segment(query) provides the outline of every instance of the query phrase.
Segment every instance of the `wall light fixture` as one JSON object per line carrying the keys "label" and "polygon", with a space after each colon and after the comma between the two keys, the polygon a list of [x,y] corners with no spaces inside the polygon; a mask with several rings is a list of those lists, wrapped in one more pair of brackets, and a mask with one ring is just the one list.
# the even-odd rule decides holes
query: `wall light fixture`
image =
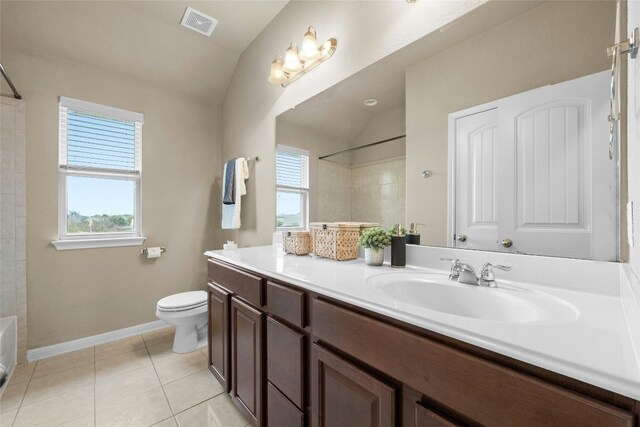
{"label": "wall light fixture", "polygon": [[318,46],[316,38],[316,33],[315,28],[311,26],[305,34],[300,51],[296,42],[292,42],[287,50],[283,59],[281,55],[277,54],[271,65],[271,71],[268,80],[272,83],[281,85],[285,87],[297,80],[297,79],[331,57],[337,48],[337,40],[333,38],[328,39],[322,46]]}

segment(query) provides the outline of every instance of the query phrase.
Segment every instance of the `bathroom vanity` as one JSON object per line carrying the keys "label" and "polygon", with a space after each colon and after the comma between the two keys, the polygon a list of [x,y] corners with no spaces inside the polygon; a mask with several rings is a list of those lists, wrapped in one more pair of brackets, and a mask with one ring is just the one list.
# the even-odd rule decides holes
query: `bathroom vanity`
{"label": "bathroom vanity", "polygon": [[[456,289],[467,293],[466,285],[447,282],[446,270],[410,267],[400,273],[388,267],[368,267],[360,260],[341,262],[283,254],[277,245],[228,251],[207,251],[209,308],[209,368],[230,394],[237,407],[255,426],[455,426],[459,425],[594,426],[637,426],[640,413],[640,375],[635,345],[626,324],[619,297],[543,287],[520,286],[511,282],[499,283],[498,288],[467,288],[476,306],[488,304],[478,291],[508,293],[514,312],[503,311],[497,303],[494,310],[481,310],[459,315],[452,314],[453,307],[421,307],[420,295],[408,287],[397,294],[382,291],[406,278],[419,284],[416,289]],[[551,308],[544,301],[521,305],[519,298],[530,302],[528,294],[564,302]],[[610,319],[602,324],[589,311],[598,307]],[[545,310],[526,312],[539,303]]]}

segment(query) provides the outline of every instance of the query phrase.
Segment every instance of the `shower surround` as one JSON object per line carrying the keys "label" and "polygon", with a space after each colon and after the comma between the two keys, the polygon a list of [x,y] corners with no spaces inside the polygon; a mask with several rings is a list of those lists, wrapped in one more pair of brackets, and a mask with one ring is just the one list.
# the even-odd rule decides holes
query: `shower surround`
{"label": "shower surround", "polygon": [[26,361],[27,341],[27,301],[26,278],[26,199],[25,176],[25,111],[26,105],[24,101],[6,97],[0,97],[0,233],[0,318],[17,316],[17,363]]}

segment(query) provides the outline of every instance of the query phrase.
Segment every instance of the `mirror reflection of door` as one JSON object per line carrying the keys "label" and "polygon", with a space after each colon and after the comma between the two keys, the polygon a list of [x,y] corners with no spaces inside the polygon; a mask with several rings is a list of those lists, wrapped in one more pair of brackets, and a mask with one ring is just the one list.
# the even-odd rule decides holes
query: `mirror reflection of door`
{"label": "mirror reflection of door", "polygon": [[453,240],[450,246],[474,249],[501,249],[495,245],[498,232],[498,216],[496,170],[499,164],[498,154],[500,149],[498,140],[497,119],[497,110],[490,107],[455,119],[455,182],[452,191],[455,191],[455,226]]}
{"label": "mirror reflection of door", "polygon": [[617,259],[617,177],[616,162],[608,158],[608,125],[607,120],[609,72],[603,72],[554,85],[546,86],[499,100],[485,107],[451,114],[453,138],[455,146],[455,183],[454,236],[450,236],[456,247],[492,249],[497,250],[613,261]]}

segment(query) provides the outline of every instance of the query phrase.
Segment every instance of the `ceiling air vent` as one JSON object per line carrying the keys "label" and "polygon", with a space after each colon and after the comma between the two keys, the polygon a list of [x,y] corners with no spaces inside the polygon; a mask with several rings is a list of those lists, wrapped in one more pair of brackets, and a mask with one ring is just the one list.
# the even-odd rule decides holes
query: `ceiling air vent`
{"label": "ceiling air vent", "polygon": [[192,7],[187,7],[181,22],[181,25],[192,30],[210,37],[218,22],[217,20],[191,8]]}

